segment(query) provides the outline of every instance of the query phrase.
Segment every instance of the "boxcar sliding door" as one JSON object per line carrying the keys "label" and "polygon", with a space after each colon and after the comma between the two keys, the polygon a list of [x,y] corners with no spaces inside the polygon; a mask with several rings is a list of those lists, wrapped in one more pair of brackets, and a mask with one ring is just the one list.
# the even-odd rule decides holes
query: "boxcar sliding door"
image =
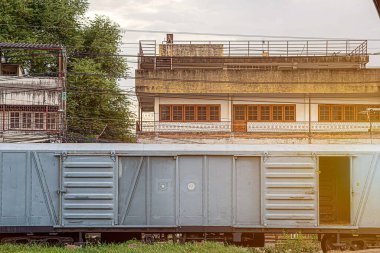
{"label": "boxcar sliding door", "polygon": [[272,156],[270,157],[263,157],[262,168],[263,172],[262,177],[263,182],[262,189],[263,194],[262,219],[265,226],[280,227],[280,226],[295,227],[308,227],[317,225],[317,162],[315,157],[311,157],[300,156],[296,157],[288,156]]}
{"label": "boxcar sliding door", "polygon": [[60,186],[61,198],[61,224],[66,227],[75,226],[109,226],[114,224],[115,200],[115,190],[116,186],[115,179],[115,158],[110,156],[69,155],[61,157],[62,161],[61,168],[62,169]]}

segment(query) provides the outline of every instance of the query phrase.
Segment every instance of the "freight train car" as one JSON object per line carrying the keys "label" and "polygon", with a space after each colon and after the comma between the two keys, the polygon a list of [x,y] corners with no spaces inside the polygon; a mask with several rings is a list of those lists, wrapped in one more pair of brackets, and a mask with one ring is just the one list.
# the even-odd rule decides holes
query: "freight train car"
{"label": "freight train car", "polygon": [[134,237],[150,241],[167,239],[183,241],[214,240],[253,246],[263,246],[265,233],[305,233],[318,234],[325,252],[331,249],[360,249],[380,246],[380,145],[190,145],[96,144],[1,144],[0,149],[0,242],[45,242],[70,243],[74,241],[82,241],[90,237],[97,237],[104,241],[123,241]]}

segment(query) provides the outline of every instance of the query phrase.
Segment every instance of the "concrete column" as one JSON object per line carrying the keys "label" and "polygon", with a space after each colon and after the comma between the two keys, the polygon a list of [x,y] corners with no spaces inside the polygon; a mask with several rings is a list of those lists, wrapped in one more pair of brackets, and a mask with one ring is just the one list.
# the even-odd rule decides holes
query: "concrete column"
{"label": "concrete column", "polygon": [[228,99],[228,119],[230,126],[230,132],[232,132],[232,116],[233,104],[231,96],[229,96]]}
{"label": "concrete column", "polygon": [[230,121],[231,123],[232,119],[232,99],[229,95],[228,100],[228,121]]}
{"label": "concrete column", "polygon": [[155,123],[157,121],[159,121],[159,109],[160,101],[160,97],[155,97],[154,102],[154,119]]}

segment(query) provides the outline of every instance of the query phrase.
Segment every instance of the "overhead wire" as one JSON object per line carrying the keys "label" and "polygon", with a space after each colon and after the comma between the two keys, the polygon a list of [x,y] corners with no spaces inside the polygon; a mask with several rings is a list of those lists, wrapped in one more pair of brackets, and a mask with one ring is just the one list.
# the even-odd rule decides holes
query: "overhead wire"
{"label": "overhead wire", "polygon": [[[342,37],[334,37],[312,36],[304,36],[282,35],[278,35],[256,34],[250,34],[228,33],[201,32],[179,31],[159,30],[137,29],[131,29],[123,27],[120,27],[120,31],[123,33],[148,33],[169,34],[198,35],[207,36],[232,37],[250,37],[255,38],[253,37],[262,38],[280,38],[303,39],[318,39],[327,40],[325,39],[332,40],[362,40],[362,38]],[[77,29],[81,27],[81,23],[76,26],[46,26],[38,25],[22,24],[18,24],[0,23],[0,26],[7,26],[24,27],[35,28],[58,29]],[[370,38],[366,41],[380,41],[380,38]]]}
{"label": "overhead wire", "polygon": [[[76,52],[71,52],[67,54],[68,59],[69,58],[78,58],[91,57],[95,58],[106,57],[114,57],[133,58],[137,58],[141,57],[140,55],[136,54],[114,53],[100,53],[86,52],[82,52],[74,51]],[[21,55],[19,54],[15,54],[11,55],[7,54],[8,57],[19,57],[32,56],[30,57],[45,56],[54,55],[55,52],[50,53],[48,52],[42,52],[38,53],[30,53]],[[212,63],[216,64],[219,63],[224,63],[226,58],[225,56],[213,56],[208,58],[212,59]],[[370,52],[366,55],[373,56],[380,56],[379,52]],[[182,56],[170,56],[171,59],[180,59],[185,58]],[[288,57],[305,57],[305,55],[300,54],[302,55],[291,55]],[[232,55],[232,57],[244,57],[248,55],[242,55],[236,54],[238,55]],[[133,61],[127,60],[127,62],[132,63],[138,63],[137,61]],[[318,56],[323,56],[321,55],[315,55]],[[217,61],[217,60],[221,60],[222,61]],[[252,55],[250,56],[254,56],[256,55]],[[149,57],[153,57],[155,56],[151,56]],[[260,51],[261,53],[261,50],[257,50]],[[186,64],[183,65],[186,66]]]}
{"label": "overhead wire", "polygon": [[[376,80],[360,81],[361,80],[353,81],[250,81],[228,80],[202,79],[192,79],[176,78],[154,77],[147,77],[124,75],[119,76],[115,75],[101,73],[87,72],[75,72],[71,71],[67,72],[67,76],[73,75],[74,76],[95,76],[108,77],[118,79],[122,78],[140,80],[159,81],[163,81],[180,82],[175,84],[194,83],[214,83],[237,84],[341,84],[376,83],[380,83],[380,79]],[[49,72],[49,76],[40,76],[47,73],[32,73],[36,76],[20,77],[15,77],[15,79],[26,79],[42,77],[53,77],[50,75],[56,74],[60,74],[57,72]],[[370,75],[380,76],[375,73],[363,73],[363,76]],[[244,71],[252,71],[248,69],[249,70],[241,70]],[[315,71],[321,71],[319,68]],[[324,70],[329,71],[329,68]]]}
{"label": "overhead wire", "polygon": [[[182,32],[175,32],[173,33],[180,34],[205,35],[217,36],[221,36],[248,37],[255,37],[278,38],[285,38],[308,39],[348,39],[346,38],[330,38],[318,37],[284,36],[279,36],[263,35],[235,34],[228,34],[206,33],[202,33]],[[174,32],[166,31],[158,31],[146,30],[142,30],[124,29],[126,30],[122,32],[138,32],[161,33],[172,33]],[[113,55],[111,56],[132,57],[139,57],[135,55],[117,54],[119,55]],[[111,55],[101,55],[99,54],[95,56],[98,57],[102,56],[106,57],[108,57]],[[380,41],[380,39],[368,39],[368,41]],[[155,78],[157,79],[144,79],[147,80],[168,80],[166,79],[159,79]],[[138,77],[135,77],[127,76],[127,78],[138,79]],[[139,44],[137,43],[127,43],[123,42],[120,44]],[[191,81],[198,81],[205,82],[204,80],[191,80]],[[169,81],[173,81],[173,79],[169,79]],[[184,80],[177,80],[183,82]],[[185,80],[185,83],[186,82],[190,80]],[[264,100],[260,100],[261,103]],[[138,63],[136,62],[130,62],[133,63]],[[343,83],[348,83],[346,82],[340,82]],[[103,119],[106,120],[111,120],[109,119]],[[57,27],[55,28],[59,28],[61,27]],[[221,81],[217,81],[215,82],[219,82]],[[375,81],[376,83],[379,81]],[[357,83],[359,82],[355,82],[353,83]],[[144,94],[142,93],[140,92],[140,94]],[[79,73],[74,73],[77,74]],[[240,83],[242,82],[237,82]],[[295,82],[290,82],[293,83]],[[127,94],[130,95],[132,94]]]}
{"label": "overhead wire", "polygon": [[[276,36],[256,35],[228,34],[202,33],[180,32],[176,32],[174,33],[183,34],[203,35],[222,36],[248,37],[262,37],[283,38],[287,38],[308,39],[339,39],[337,38],[311,37],[289,36]],[[187,82],[203,82],[201,83],[210,82],[218,82],[216,83],[227,82],[220,80],[214,81],[206,80],[208,81],[202,80],[193,80],[173,79],[143,78],[137,77],[127,76],[125,77],[131,79],[154,80],[176,81]],[[139,57],[138,55],[118,54],[91,54],[93,56],[99,57],[100,56],[108,57],[112,56],[131,57]],[[166,31],[139,30],[126,29],[125,32],[138,32],[161,33],[170,33],[172,32]],[[88,75],[98,75],[100,74],[88,73],[68,73],[77,75],[79,74]],[[253,84],[264,83],[262,82],[248,82]],[[348,83],[346,82],[327,82],[329,83]],[[380,39],[369,39],[375,41],[380,41]],[[124,44],[139,44],[137,43],[121,43]],[[278,82],[264,82],[267,83],[280,83]],[[306,82],[309,83],[319,83],[317,82]],[[85,53],[76,53],[80,55]],[[236,83],[243,84],[240,81]],[[341,39],[348,39],[346,38],[338,38]],[[378,83],[378,80],[373,82]],[[90,55],[89,53],[87,53],[87,56]],[[358,82],[351,82],[354,83],[360,83]],[[229,80],[227,83],[231,83]],[[305,81],[300,83],[306,83]],[[368,83],[367,81],[362,83]],[[287,82],[290,83],[295,83],[293,82]],[[1,26],[5,24],[0,24]],[[137,63],[136,61],[132,63]],[[36,27],[38,26],[33,26]],[[283,83],[285,82],[280,82]],[[130,95],[132,94],[127,94]]]}
{"label": "overhead wire", "polygon": [[[122,91],[118,92],[102,91],[91,91],[91,89],[82,90],[78,90],[70,88],[67,91],[68,96],[71,96],[71,94],[79,94],[77,93],[96,95],[106,95],[119,96],[126,97],[131,99],[134,98],[136,99],[140,97],[151,98],[161,97],[162,98],[177,98],[195,100],[202,100],[225,101],[229,101],[229,97],[231,97],[231,100],[238,102],[258,102],[278,103],[280,102],[289,104],[294,103],[305,104],[309,104],[309,102],[301,102],[298,100],[310,97],[313,98],[318,98],[318,96],[310,94],[306,94],[298,95],[294,97],[290,98],[288,96],[287,100],[283,100],[280,96],[281,101],[277,100],[272,97],[272,99],[263,99],[259,96],[254,96],[253,98],[249,98],[244,99],[242,95],[234,94],[209,94],[211,93],[203,94],[196,94],[192,95],[184,94],[155,93],[143,92],[139,92],[139,96],[132,91]],[[348,101],[356,102],[359,100],[355,99],[350,99],[345,96],[344,101],[350,102]],[[334,98],[338,99],[343,97],[340,96],[328,95],[328,98]],[[311,102],[311,104],[319,104],[316,102]],[[371,96],[367,97],[371,99]],[[9,100],[15,100],[14,98]],[[23,99],[18,101],[24,101]]]}

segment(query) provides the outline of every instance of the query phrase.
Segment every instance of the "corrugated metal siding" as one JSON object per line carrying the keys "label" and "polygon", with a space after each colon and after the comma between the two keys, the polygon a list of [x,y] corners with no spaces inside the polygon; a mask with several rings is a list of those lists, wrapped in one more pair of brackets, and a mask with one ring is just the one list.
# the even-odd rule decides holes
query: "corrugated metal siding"
{"label": "corrugated metal siding", "polygon": [[263,213],[264,225],[269,226],[289,226],[294,227],[313,226],[317,226],[317,190],[316,167],[316,160],[311,157],[271,157],[267,158],[263,157],[263,168],[264,172],[263,179],[263,189],[264,193],[263,198]]}
{"label": "corrugated metal siding", "polygon": [[115,190],[115,182],[114,178],[115,168],[115,160],[109,156],[68,156],[63,162],[62,182],[61,189],[63,193],[62,200],[62,211],[63,225],[67,227],[74,226],[102,226],[106,225],[110,226],[114,224]]}

